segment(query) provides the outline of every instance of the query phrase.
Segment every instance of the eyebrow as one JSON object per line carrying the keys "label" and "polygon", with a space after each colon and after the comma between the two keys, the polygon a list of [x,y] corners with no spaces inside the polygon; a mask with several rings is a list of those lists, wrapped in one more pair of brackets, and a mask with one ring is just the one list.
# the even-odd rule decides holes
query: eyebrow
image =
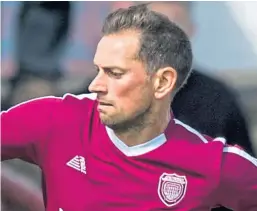
{"label": "eyebrow", "polygon": [[[116,69],[120,70],[124,72],[126,72],[128,69],[116,66],[100,66],[102,69]],[[99,66],[98,65],[94,64],[95,67],[99,68]]]}

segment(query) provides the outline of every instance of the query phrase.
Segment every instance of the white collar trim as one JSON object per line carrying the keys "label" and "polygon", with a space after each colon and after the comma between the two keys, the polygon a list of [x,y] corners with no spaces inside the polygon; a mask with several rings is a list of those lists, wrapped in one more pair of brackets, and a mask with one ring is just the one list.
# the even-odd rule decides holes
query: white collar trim
{"label": "white collar trim", "polygon": [[107,127],[106,126],[106,130],[108,135],[110,139],[117,148],[124,154],[129,157],[132,156],[137,156],[142,155],[156,149],[162,145],[167,141],[166,137],[163,133],[151,140],[145,143],[138,145],[130,147],[128,146],[123,142],[114,134],[113,130]]}

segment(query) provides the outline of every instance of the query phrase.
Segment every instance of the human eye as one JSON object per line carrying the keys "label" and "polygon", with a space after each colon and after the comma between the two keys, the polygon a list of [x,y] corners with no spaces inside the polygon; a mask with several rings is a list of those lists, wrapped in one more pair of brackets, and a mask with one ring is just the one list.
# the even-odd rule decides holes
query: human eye
{"label": "human eye", "polygon": [[111,72],[110,74],[116,77],[120,77],[124,74],[123,73]]}
{"label": "human eye", "polygon": [[109,76],[117,78],[121,78],[124,73],[114,69],[106,68],[105,71]]}

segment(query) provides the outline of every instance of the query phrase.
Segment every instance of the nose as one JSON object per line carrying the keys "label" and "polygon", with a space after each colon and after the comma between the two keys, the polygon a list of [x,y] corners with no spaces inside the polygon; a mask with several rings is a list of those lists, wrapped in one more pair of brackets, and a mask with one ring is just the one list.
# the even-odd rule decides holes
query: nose
{"label": "nose", "polygon": [[98,73],[91,83],[88,88],[90,92],[95,93],[106,93],[107,91],[106,80],[103,72],[102,74],[100,70]]}

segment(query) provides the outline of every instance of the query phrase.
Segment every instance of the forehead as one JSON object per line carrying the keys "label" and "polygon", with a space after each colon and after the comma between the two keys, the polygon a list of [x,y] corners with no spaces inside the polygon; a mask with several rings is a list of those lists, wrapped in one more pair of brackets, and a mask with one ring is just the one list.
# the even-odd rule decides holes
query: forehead
{"label": "forehead", "polygon": [[135,58],[138,52],[139,48],[139,33],[135,32],[129,32],[131,31],[127,32],[123,32],[121,33],[108,35],[103,37],[98,44],[95,55],[94,59],[94,63],[97,65],[102,66],[121,66],[128,65],[128,63],[135,61]]}

